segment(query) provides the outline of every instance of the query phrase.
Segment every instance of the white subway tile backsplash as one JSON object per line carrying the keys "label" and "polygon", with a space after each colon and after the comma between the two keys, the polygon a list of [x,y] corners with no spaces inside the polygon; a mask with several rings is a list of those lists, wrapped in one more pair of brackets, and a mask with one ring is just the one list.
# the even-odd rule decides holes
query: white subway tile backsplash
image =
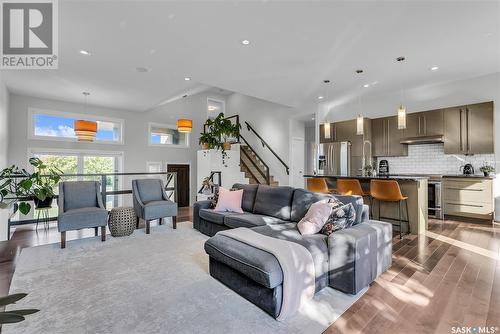
{"label": "white subway tile backsplash", "polygon": [[461,173],[460,167],[467,163],[471,163],[479,175],[479,168],[485,163],[496,166],[494,154],[479,154],[467,156],[463,155],[444,154],[444,143],[437,144],[408,145],[408,156],[398,157],[379,157],[378,162],[382,159],[388,160],[391,174],[454,174]]}

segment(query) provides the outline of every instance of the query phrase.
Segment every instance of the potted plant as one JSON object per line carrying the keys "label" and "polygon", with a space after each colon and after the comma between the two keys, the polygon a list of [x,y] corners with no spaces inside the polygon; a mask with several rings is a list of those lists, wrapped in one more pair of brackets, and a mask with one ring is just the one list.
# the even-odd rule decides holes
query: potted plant
{"label": "potted plant", "polygon": [[[25,320],[25,316],[39,312],[39,309],[20,309],[16,310],[0,311],[0,324],[18,323]],[[15,304],[15,303],[28,295],[25,293],[19,293],[15,294],[9,295],[0,298],[0,306],[3,307],[11,304]]]}
{"label": "potted plant", "polygon": [[7,198],[10,197],[10,200],[18,202],[14,208],[19,210],[22,214],[27,214],[31,210],[31,206],[28,202],[33,199],[36,208],[47,208],[51,206],[54,196],[54,188],[60,180],[62,172],[57,167],[50,167],[45,164],[38,158],[34,157],[29,160],[30,165],[33,166],[34,172],[31,173],[14,165],[3,169],[0,173],[0,203],[6,204],[10,204]]}
{"label": "potted plant", "polygon": [[231,150],[231,139],[238,138],[239,134],[240,124],[233,124],[230,119],[225,118],[224,114],[220,113],[213,121],[213,133],[221,139],[221,147],[223,151]]}
{"label": "potted plant", "polygon": [[205,132],[207,133],[202,133],[200,134],[199,143],[204,151],[205,150],[216,148],[217,144],[217,138],[215,138],[213,134],[209,132]]}
{"label": "potted plant", "polygon": [[495,170],[495,168],[487,163],[484,163],[483,166],[480,167],[480,171],[483,172],[483,173],[485,177],[489,177],[491,172],[492,174]]}

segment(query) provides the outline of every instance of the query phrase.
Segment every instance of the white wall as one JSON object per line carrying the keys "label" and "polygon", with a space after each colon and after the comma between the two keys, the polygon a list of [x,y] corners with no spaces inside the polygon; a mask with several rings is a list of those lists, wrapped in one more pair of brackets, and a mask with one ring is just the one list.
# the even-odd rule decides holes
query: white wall
{"label": "white wall", "polygon": [[252,126],[281,158],[285,163],[289,165],[290,123],[292,108],[258,99],[237,93],[234,93],[226,98],[226,115],[230,115],[239,114],[242,125],[241,134],[248,140],[250,144],[270,167],[270,172],[281,185],[289,185],[289,179],[284,167],[272,153],[268,150],[264,149],[253,133],[248,131],[243,122],[248,121]]}
{"label": "white wall", "polygon": [[[203,94],[198,94],[166,104],[152,111],[142,113],[91,106],[87,107],[87,114],[124,119],[124,145],[91,143],[67,142],[44,140],[28,140],[28,111],[30,107],[64,112],[83,113],[83,105],[39,98],[15,95],[10,95],[10,109],[9,128],[10,126],[8,157],[9,163],[23,166],[27,165],[28,148],[69,149],[89,150],[118,151],[124,153],[123,172],[146,172],[146,161],[169,163],[191,163],[191,201],[195,202],[197,178],[196,171],[196,152],[199,148],[198,138],[207,114],[206,100],[208,96],[216,98],[221,98],[218,96]],[[177,118],[189,118],[193,120],[193,131],[190,137],[190,148],[174,148],[154,146],[150,146],[148,140],[148,127],[150,122],[176,125]]]}
{"label": "white wall", "polygon": [[[495,157],[497,176],[495,183],[496,215],[498,220],[500,215],[500,135],[496,135],[500,132],[500,73],[491,74],[464,80],[417,87],[413,89],[406,90],[404,102],[409,113],[414,112],[489,101],[494,101]],[[362,105],[364,117],[374,118],[395,115],[400,99],[401,93],[397,91],[364,96]],[[334,100],[322,104],[321,109],[326,107],[329,112],[317,112],[317,122],[332,121],[339,121],[353,119],[359,112],[359,104],[357,100],[342,104]]]}
{"label": "white wall", "polygon": [[[8,119],[9,95],[6,87],[3,82],[0,76],[0,170],[8,166],[8,151],[9,143],[8,132],[9,134]],[[0,240],[7,240],[7,227],[8,211],[0,209]]]}

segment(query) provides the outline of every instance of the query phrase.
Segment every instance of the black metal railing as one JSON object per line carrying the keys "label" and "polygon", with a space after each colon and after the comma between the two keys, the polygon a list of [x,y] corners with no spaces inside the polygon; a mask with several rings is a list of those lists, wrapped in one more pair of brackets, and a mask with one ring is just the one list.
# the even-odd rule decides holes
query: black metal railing
{"label": "black metal railing", "polygon": [[[220,171],[211,171],[211,172],[208,178],[209,181],[214,182],[214,176],[217,175],[217,184],[219,187],[223,184],[221,182],[222,172]],[[198,193],[201,194],[203,189],[204,189],[204,186],[203,186],[199,189]],[[212,194],[214,189],[214,187],[213,185],[211,188]]]}
{"label": "black metal railing", "polygon": [[289,168],[288,166],[283,160],[270,146],[259,134],[247,121],[245,121],[245,125],[247,126],[248,131],[250,131],[255,134],[255,135],[261,142],[263,147],[268,149],[279,161],[285,168],[287,175],[289,175]]}
{"label": "black metal railing", "polygon": [[[137,176],[165,176],[165,187],[164,189],[169,199],[170,199],[177,203],[177,172],[140,172],[136,173],[114,173],[92,174],[61,174],[61,182],[68,179],[75,180],[75,179],[80,180],[84,179],[86,180],[93,179],[100,182],[101,186],[101,194],[104,206],[108,209],[107,200],[107,196],[115,196],[132,194],[132,189],[118,189],[119,182],[118,177]],[[23,218],[18,210],[12,210],[8,220],[8,238],[10,238],[10,232],[11,226],[24,225],[29,224],[38,223],[40,219],[32,218]],[[18,201],[26,201],[33,200],[29,198],[13,197],[5,197],[3,201],[10,201],[12,208],[16,206]],[[46,221],[53,221],[57,220],[57,214],[43,219]],[[114,179],[111,184],[108,184],[108,177],[113,177]],[[108,185],[113,185],[113,190],[107,190]],[[23,175],[17,175],[12,178],[23,178]],[[54,198],[58,197],[56,194]]]}
{"label": "black metal railing", "polygon": [[[241,153],[243,153],[254,167],[256,168],[259,173],[265,180],[265,184],[270,185],[270,172],[269,167],[253,148],[244,137],[240,133],[240,138],[245,144],[248,148],[255,156],[260,162],[264,168],[258,165],[254,158],[250,156],[249,152],[243,147],[241,149]],[[257,182],[261,183],[258,176],[253,173],[252,169],[248,165],[244,159],[240,159],[242,163],[246,169]]]}

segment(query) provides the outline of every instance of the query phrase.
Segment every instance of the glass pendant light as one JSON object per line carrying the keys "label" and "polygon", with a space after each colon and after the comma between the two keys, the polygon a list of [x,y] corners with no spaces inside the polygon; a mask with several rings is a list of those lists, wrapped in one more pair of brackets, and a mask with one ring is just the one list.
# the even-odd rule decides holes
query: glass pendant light
{"label": "glass pendant light", "polygon": [[359,135],[364,135],[364,118],[361,112],[362,110],[361,99],[361,95],[360,95],[358,100],[359,104],[359,110],[360,112],[357,117],[356,122],[356,134]]}
{"label": "glass pendant light", "polygon": [[[403,99],[403,94],[404,92],[402,88],[401,93],[401,103],[397,111],[397,115],[398,127],[399,130],[406,129],[406,109],[402,103]],[[396,60],[401,64],[405,61],[405,57],[399,56]]]}

